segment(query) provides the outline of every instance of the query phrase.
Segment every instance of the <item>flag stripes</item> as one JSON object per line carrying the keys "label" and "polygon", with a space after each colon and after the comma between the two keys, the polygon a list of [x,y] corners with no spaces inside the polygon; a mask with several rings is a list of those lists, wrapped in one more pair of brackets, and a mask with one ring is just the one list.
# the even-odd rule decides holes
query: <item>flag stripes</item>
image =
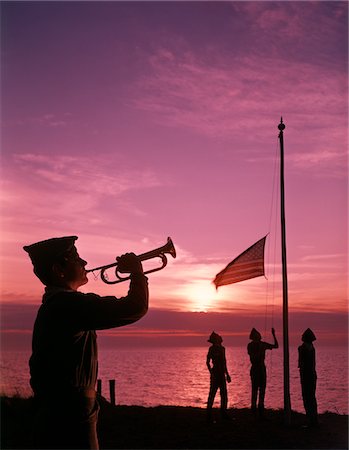
{"label": "flag stripes", "polygon": [[250,247],[241,254],[230,263],[220,272],[216,276],[213,282],[217,288],[220,286],[231,284],[264,275],[264,251],[266,236],[265,236]]}

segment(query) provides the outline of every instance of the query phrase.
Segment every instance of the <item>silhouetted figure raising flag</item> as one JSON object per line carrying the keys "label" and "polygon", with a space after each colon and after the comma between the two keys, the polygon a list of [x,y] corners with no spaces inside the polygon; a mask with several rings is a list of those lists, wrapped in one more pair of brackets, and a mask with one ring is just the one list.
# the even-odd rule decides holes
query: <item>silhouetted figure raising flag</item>
{"label": "silhouetted figure raising flag", "polygon": [[274,338],[274,344],[270,344],[262,341],[262,335],[254,328],[252,328],[249,338],[253,341],[248,344],[247,349],[249,356],[250,356],[251,366],[250,372],[252,392],[251,399],[251,408],[254,415],[257,411],[257,397],[258,398],[258,411],[261,419],[264,415],[264,402],[266,387],[267,375],[266,377],[265,354],[266,350],[269,350],[278,348],[278,342],[276,337],[274,328],[272,328],[272,334]]}
{"label": "silhouetted figure raising flag", "polygon": [[213,282],[218,290],[219,286],[227,285],[264,275],[264,251],[266,236],[265,236],[246,250],[225,267],[222,271],[217,274]]}
{"label": "silhouetted figure raising flag", "polygon": [[34,273],[46,287],[42,302],[38,312],[34,327],[32,345],[32,354],[29,362],[31,378],[30,382],[38,408],[36,422],[36,449],[50,448],[63,449],[99,449],[96,428],[99,408],[96,398],[95,387],[98,367],[97,352],[96,329],[106,329],[131,324],[146,314],[148,307],[148,285],[139,258],[131,252],[119,257],[119,272],[130,272],[130,287],[126,297],[119,299],[113,296],[102,297],[93,293],[83,294],[76,289],[88,282],[85,267],[87,263],[79,255],[75,246],[76,235],[46,240],[24,247],[30,257],[34,267]]}
{"label": "silhouetted figure raising flag", "polygon": [[207,405],[207,420],[212,421],[212,410],[214,399],[218,389],[220,389],[221,405],[221,416],[225,419],[229,419],[227,412],[228,399],[226,382],[230,383],[231,379],[227,369],[225,350],[224,346],[222,344],[223,340],[221,336],[213,331],[207,341],[213,344],[209,349],[206,362],[210,375],[210,387]]}
{"label": "silhouetted figure raising flag", "polygon": [[313,342],[316,338],[312,330],[309,328],[303,333],[302,338],[303,344],[298,347],[298,367],[299,367],[303,401],[309,426],[314,426],[318,425],[318,419],[316,395],[317,374],[316,371],[316,358],[315,349]]}

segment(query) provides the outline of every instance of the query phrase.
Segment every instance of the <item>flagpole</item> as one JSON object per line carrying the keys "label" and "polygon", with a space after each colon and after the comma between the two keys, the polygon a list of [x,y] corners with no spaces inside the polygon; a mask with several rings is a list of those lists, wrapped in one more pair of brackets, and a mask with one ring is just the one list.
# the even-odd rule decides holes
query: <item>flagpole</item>
{"label": "flagpole", "polygon": [[286,425],[290,425],[291,419],[290,381],[289,368],[289,347],[288,324],[288,292],[287,273],[286,250],[286,238],[285,215],[284,181],[284,150],[283,131],[285,127],[282,117],[279,126],[278,124],[280,145],[280,177],[281,211],[281,235],[282,257],[282,269],[283,291],[283,346],[284,368],[284,416]]}

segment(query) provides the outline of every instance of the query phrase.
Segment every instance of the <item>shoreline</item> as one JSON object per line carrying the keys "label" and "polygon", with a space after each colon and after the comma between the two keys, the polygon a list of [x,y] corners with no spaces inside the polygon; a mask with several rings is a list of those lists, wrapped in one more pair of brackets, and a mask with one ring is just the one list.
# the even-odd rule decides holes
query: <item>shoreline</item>
{"label": "shoreline", "polygon": [[[145,407],[139,406],[112,405],[103,397],[99,397],[100,408],[98,431],[101,450],[117,448],[130,449],[264,449],[348,449],[348,415],[327,412],[319,415],[320,426],[315,428],[303,428],[306,421],[305,414],[292,412],[290,427],[284,424],[283,411],[267,409],[264,421],[255,419],[248,408],[241,409],[231,408],[228,412],[231,420],[227,421],[220,418],[219,409],[214,408],[215,423],[206,423],[206,408],[192,407],[168,406]],[[1,449],[31,449],[35,448],[30,439],[33,414],[33,398],[7,397],[1,396]]]}

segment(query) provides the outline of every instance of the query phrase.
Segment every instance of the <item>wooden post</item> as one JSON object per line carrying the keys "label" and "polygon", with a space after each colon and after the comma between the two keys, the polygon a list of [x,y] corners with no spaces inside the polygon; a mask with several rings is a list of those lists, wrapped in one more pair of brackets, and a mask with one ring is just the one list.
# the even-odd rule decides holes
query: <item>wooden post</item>
{"label": "wooden post", "polygon": [[102,381],[103,380],[99,379],[97,381],[97,394],[101,396],[102,392]]}
{"label": "wooden post", "polygon": [[110,403],[113,405],[115,405],[115,380],[109,380],[110,399]]}

